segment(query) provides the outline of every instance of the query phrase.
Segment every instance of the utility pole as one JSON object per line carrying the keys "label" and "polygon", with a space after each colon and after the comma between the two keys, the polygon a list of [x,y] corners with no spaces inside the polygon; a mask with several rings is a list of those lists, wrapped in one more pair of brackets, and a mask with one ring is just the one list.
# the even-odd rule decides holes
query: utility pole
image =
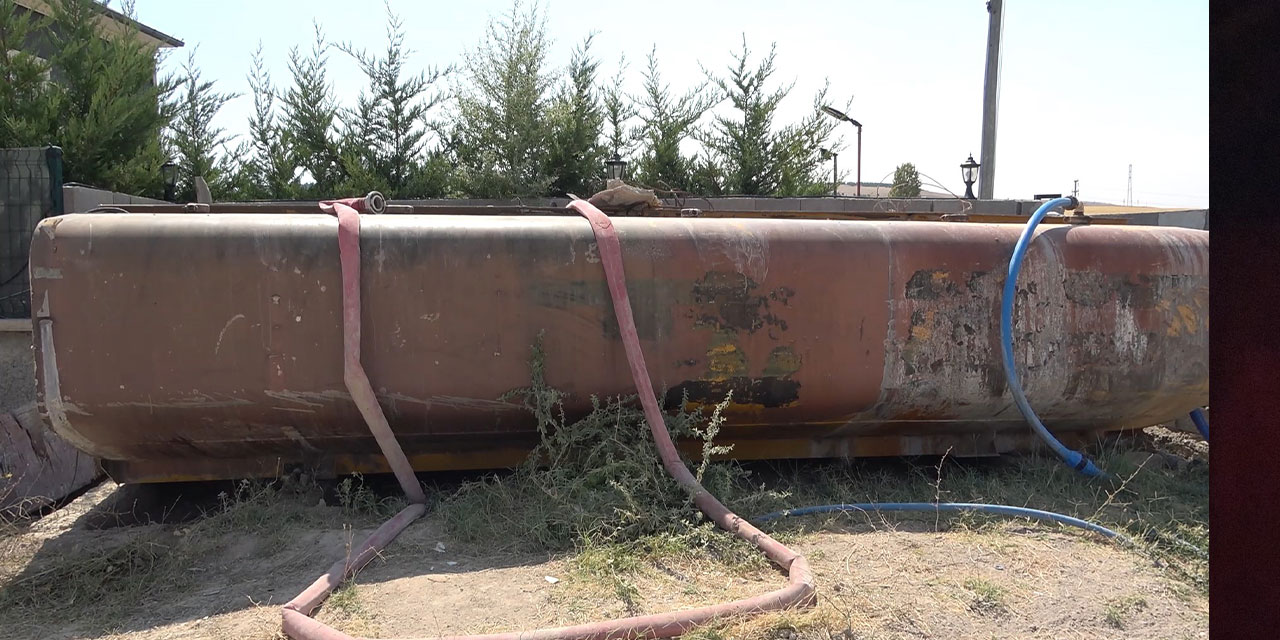
{"label": "utility pole", "polygon": [[1128,169],[1128,183],[1125,202],[1126,206],[1133,206],[1132,173],[1132,164],[1129,164]]}
{"label": "utility pole", "polygon": [[994,175],[996,163],[996,135],[999,93],[1000,54],[1003,20],[1003,0],[988,0],[989,23],[983,101],[983,115],[979,185],[979,199],[992,199],[994,195]]}
{"label": "utility pole", "polygon": [[1074,182],[1072,196],[1078,200],[1079,196],[1079,180],[1075,178]]}
{"label": "utility pole", "polygon": [[852,121],[857,127],[857,149],[856,194],[859,198],[861,195],[861,159],[862,137],[862,125],[856,121]]}

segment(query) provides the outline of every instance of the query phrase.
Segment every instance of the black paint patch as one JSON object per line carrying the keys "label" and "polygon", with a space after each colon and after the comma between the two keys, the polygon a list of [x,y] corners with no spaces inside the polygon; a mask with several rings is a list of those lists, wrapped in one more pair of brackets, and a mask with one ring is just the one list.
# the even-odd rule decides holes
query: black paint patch
{"label": "black paint patch", "polygon": [[991,273],[984,271],[973,271],[966,281],[966,287],[970,293],[979,294],[983,292],[983,282]]}
{"label": "black paint patch", "polygon": [[1097,308],[1116,302],[1123,306],[1141,309],[1154,307],[1160,300],[1168,297],[1167,292],[1184,290],[1197,284],[1199,280],[1187,275],[1111,274],[1073,270],[1064,277],[1064,289],[1067,299],[1076,304],[1091,308]]}
{"label": "black paint patch", "polygon": [[692,290],[693,304],[699,308],[693,311],[692,316],[696,327],[725,331],[753,333],[762,328],[769,327],[787,331],[787,322],[772,312],[771,307],[787,307],[796,291],[786,286],[777,288],[763,295],[755,294],[760,285],[747,276],[734,272],[711,271],[707,273],[700,279],[694,282]]}
{"label": "black paint patch", "polygon": [[[603,280],[596,282],[576,281],[542,284],[528,288],[528,293],[539,306],[570,311],[587,306],[601,311],[601,329],[605,336],[614,339],[620,338],[620,332],[607,284]],[[631,301],[634,319],[639,337],[646,340],[658,340],[670,336],[673,325],[671,307],[680,301],[676,294],[681,289],[674,283],[651,280],[628,280],[627,285],[628,296]]]}
{"label": "black paint patch", "polygon": [[[912,311],[910,318],[910,326],[913,328],[923,326],[925,322],[925,314],[923,310],[917,309]],[[914,331],[908,335],[908,340],[910,341],[915,339]]]}
{"label": "black paint patch", "polygon": [[799,397],[800,382],[783,377],[773,377],[751,378],[743,376],[731,378],[725,381],[714,381],[694,380],[686,381],[669,390],[664,399],[664,407],[668,410],[675,410],[680,408],[685,397],[691,402],[707,405],[714,405],[724,401],[732,393],[732,403],[737,404],[759,405],[768,408],[784,407],[795,403]]}
{"label": "black paint patch", "polygon": [[907,299],[920,300],[936,300],[943,296],[954,296],[958,290],[948,277],[935,279],[936,270],[925,269],[915,272],[906,284],[905,295]]}

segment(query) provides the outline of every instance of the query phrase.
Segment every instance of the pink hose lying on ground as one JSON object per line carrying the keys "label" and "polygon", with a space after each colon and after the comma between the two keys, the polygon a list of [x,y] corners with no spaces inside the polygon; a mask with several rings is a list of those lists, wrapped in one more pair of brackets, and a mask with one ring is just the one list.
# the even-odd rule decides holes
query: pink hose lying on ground
{"label": "pink hose lying on ground", "polygon": [[[679,635],[691,629],[727,617],[812,605],[815,599],[811,573],[804,557],[799,555],[730,511],[704,488],[682,462],[663,420],[645,365],[626,288],[619,240],[608,216],[586,201],[576,200],[569,205],[592,224],[629,363],[651,433],[666,469],[689,494],[700,510],[717,525],[751,543],[788,574],[787,587],[754,597],[700,608],[533,631],[446,637],[437,640],[600,640],[615,638],[665,638]],[[355,640],[349,636],[308,616],[338,585],[367,563],[406,526],[425,512],[423,493],[381,410],[359,361],[360,336],[359,275],[359,217],[354,208],[365,200],[351,199],[320,205],[327,211],[335,211],[339,218],[339,244],[343,276],[346,383],[412,504],[378,529],[346,558],[334,564],[327,573],[282,608],[282,626],[285,634],[297,640]]]}

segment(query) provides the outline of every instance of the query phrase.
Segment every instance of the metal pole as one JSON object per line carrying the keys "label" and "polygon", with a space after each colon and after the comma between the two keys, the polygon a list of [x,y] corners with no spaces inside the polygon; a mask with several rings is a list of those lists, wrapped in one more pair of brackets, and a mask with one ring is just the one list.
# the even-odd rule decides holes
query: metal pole
{"label": "metal pole", "polygon": [[832,154],[833,160],[833,196],[838,196],[838,182],[839,178],[838,167],[838,154],[834,153]]}
{"label": "metal pole", "polygon": [[994,175],[996,163],[996,135],[999,93],[1000,57],[1001,36],[1003,23],[1003,0],[988,0],[989,22],[983,101],[983,115],[979,185],[979,199],[990,199],[994,198]]}
{"label": "metal pole", "polygon": [[861,150],[862,126],[858,124],[857,131],[858,129],[857,152],[857,180],[856,195],[860,197],[861,195]]}

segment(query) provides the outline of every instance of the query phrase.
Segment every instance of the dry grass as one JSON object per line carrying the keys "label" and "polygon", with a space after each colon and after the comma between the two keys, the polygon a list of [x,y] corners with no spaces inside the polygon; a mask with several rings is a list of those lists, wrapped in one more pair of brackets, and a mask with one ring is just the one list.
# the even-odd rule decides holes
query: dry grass
{"label": "dry grass", "polygon": [[[191,523],[124,527],[88,532],[67,543],[26,535],[26,523],[11,521],[5,525],[7,532],[0,539],[5,551],[0,570],[0,628],[24,628],[65,623],[65,612],[82,605],[94,611],[87,633],[105,632],[156,603],[208,587],[206,579],[220,572],[219,562],[236,557],[247,563],[260,561],[299,530],[333,527],[335,514],[344,525],[370,526],[380,520],[403,501],[397,498],[378,498],[356,478],[348,478],[338,488],[339,507],[331,508],[309,505],[296,492],[282,490],[279,483],[253,483],[245,480],[218,496],[216,505]],[[39,561],[30,562],[38,552]]]}
{"label": "dry grass", "polygon": [[1140,596],[1131,596],[1120,598],[1112,599],[1107,602],[1104,615],[1106,624],[1120,630],[1125,629],[1125,624],[1131,613],[1144,609],[1148,606],[1146,599]]}

